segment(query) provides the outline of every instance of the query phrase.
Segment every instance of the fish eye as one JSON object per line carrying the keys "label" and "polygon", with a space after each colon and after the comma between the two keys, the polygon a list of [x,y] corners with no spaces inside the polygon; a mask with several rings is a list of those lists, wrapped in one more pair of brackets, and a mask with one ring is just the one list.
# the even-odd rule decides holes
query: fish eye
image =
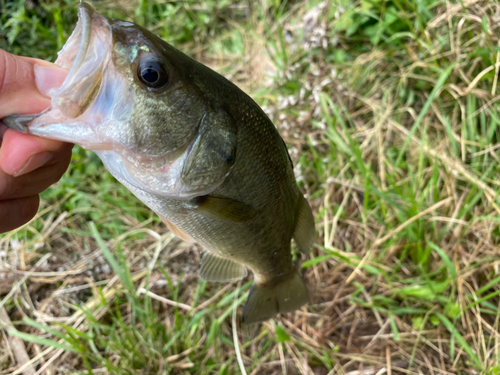
{"label": "fish eye", "polygon": [[138,67],[138,77],[142,83],[148,87],[153,88],[160,88],[164,86],[168,83],[168,76],[166,70],[163,65],[159,62],[155,60],[151,59],[146,59],[141,61]]}

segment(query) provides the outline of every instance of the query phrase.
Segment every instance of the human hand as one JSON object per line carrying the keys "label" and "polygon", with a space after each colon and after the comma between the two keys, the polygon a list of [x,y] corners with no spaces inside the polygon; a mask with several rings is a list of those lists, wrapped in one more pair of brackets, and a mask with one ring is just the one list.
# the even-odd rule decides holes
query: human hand
{"label": "human hand", "polygon": [[[39,193],[54,183],[58,181],[67,168],[71,158],[72,144],[51,140],[17,132],[9,129],[0,120],[0,233],[14,229],[26,223],[36,214],[39,204]],[[0,119],[12,114],[28,114],[39,113],[49,106],[51,100],[45,95],[48,89],[61,86],[68,72],[53,64],[42,60],[16,56],[0,50]]]}

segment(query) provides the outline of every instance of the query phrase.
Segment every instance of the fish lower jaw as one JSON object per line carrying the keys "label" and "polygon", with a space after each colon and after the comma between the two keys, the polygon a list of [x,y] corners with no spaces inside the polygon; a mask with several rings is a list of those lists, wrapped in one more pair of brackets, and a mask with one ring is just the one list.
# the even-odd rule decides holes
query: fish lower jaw
{"label": "fish lower jaw", "polygon": [[69,73],[60,88],[50,90],[49,94],[52,98],[52,107],[60,111],[67,119],[75,119],[82,115],[92,104],[100,90],[104,68],[109,63],[111,55],[110,53],[112,41],[111,31],[107,20],[96,12],[89,4],[81,3],[78,12],[79,20],[73,32],[59,53],[55,63],[65,69],[69,69]]}

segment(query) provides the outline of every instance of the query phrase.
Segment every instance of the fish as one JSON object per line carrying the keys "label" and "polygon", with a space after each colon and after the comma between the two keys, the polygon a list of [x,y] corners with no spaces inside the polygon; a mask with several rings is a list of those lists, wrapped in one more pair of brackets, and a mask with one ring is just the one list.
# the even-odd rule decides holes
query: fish
{"label": "fish", "polygon": [[261,108],[246,94],[235,85],[216,72],[186,55],[149,31],[134,23],[102,16],[88,3],[80,3],[76,27],[58,55],[56,64],[70,71],[61,87],[50,91],[51,105],[42,113],[26,115],[11,115],[2,120],[10,128],[21,132],[77,144],[96,153],[113,176],[162,219],[170,230],[183,240],[200,244],[203,248],[198,278],[213,282],[229,282],[245,278],[248,269],[253,272],[254,280],[240,318],[241,322],[247,324],[265,321],[280,313],[293,312],[309,302],[309,291],[292,258],[292,238],[300,252],[308,254],[315,241],[315,223],[311,208],[297,186],[292,163],[286,145],[272,122]]}

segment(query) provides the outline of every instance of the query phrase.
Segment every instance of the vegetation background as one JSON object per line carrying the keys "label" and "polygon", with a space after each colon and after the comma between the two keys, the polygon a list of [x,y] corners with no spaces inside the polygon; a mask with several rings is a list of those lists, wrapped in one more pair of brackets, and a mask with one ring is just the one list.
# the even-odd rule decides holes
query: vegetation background
{"label": "vegetation background", "polygon": [[[217,70],[244,89],[266,110],[289,146],[299,184],[313,208],[317,224],[317,243],[311,255],[301,259],[302,272],[311,289],[311,303],[300,311],[258,325],[240,326],[232,316],[236,302],[239,314],[251,281],[222,285],[198,281],[199,249],[175,239],[155,216],[107,173],[95,154],[75,147],[71,168],[57,185],[42,194],[42,205],[35,220],[20,229],[0,236],[0,308],[13,324],[0,326],[0,374],[237,374],[449,374],[500,374],[499,174],[500,123],[498,83],[500,64],[500,5],[498,1],[458,0],[314,0],[164,1],[106,0],[93,3],[101,13],[139,23],[190,55]],[[76,0],[0,1],[0,47],[13,53],[53,60],[76,24]]]}

